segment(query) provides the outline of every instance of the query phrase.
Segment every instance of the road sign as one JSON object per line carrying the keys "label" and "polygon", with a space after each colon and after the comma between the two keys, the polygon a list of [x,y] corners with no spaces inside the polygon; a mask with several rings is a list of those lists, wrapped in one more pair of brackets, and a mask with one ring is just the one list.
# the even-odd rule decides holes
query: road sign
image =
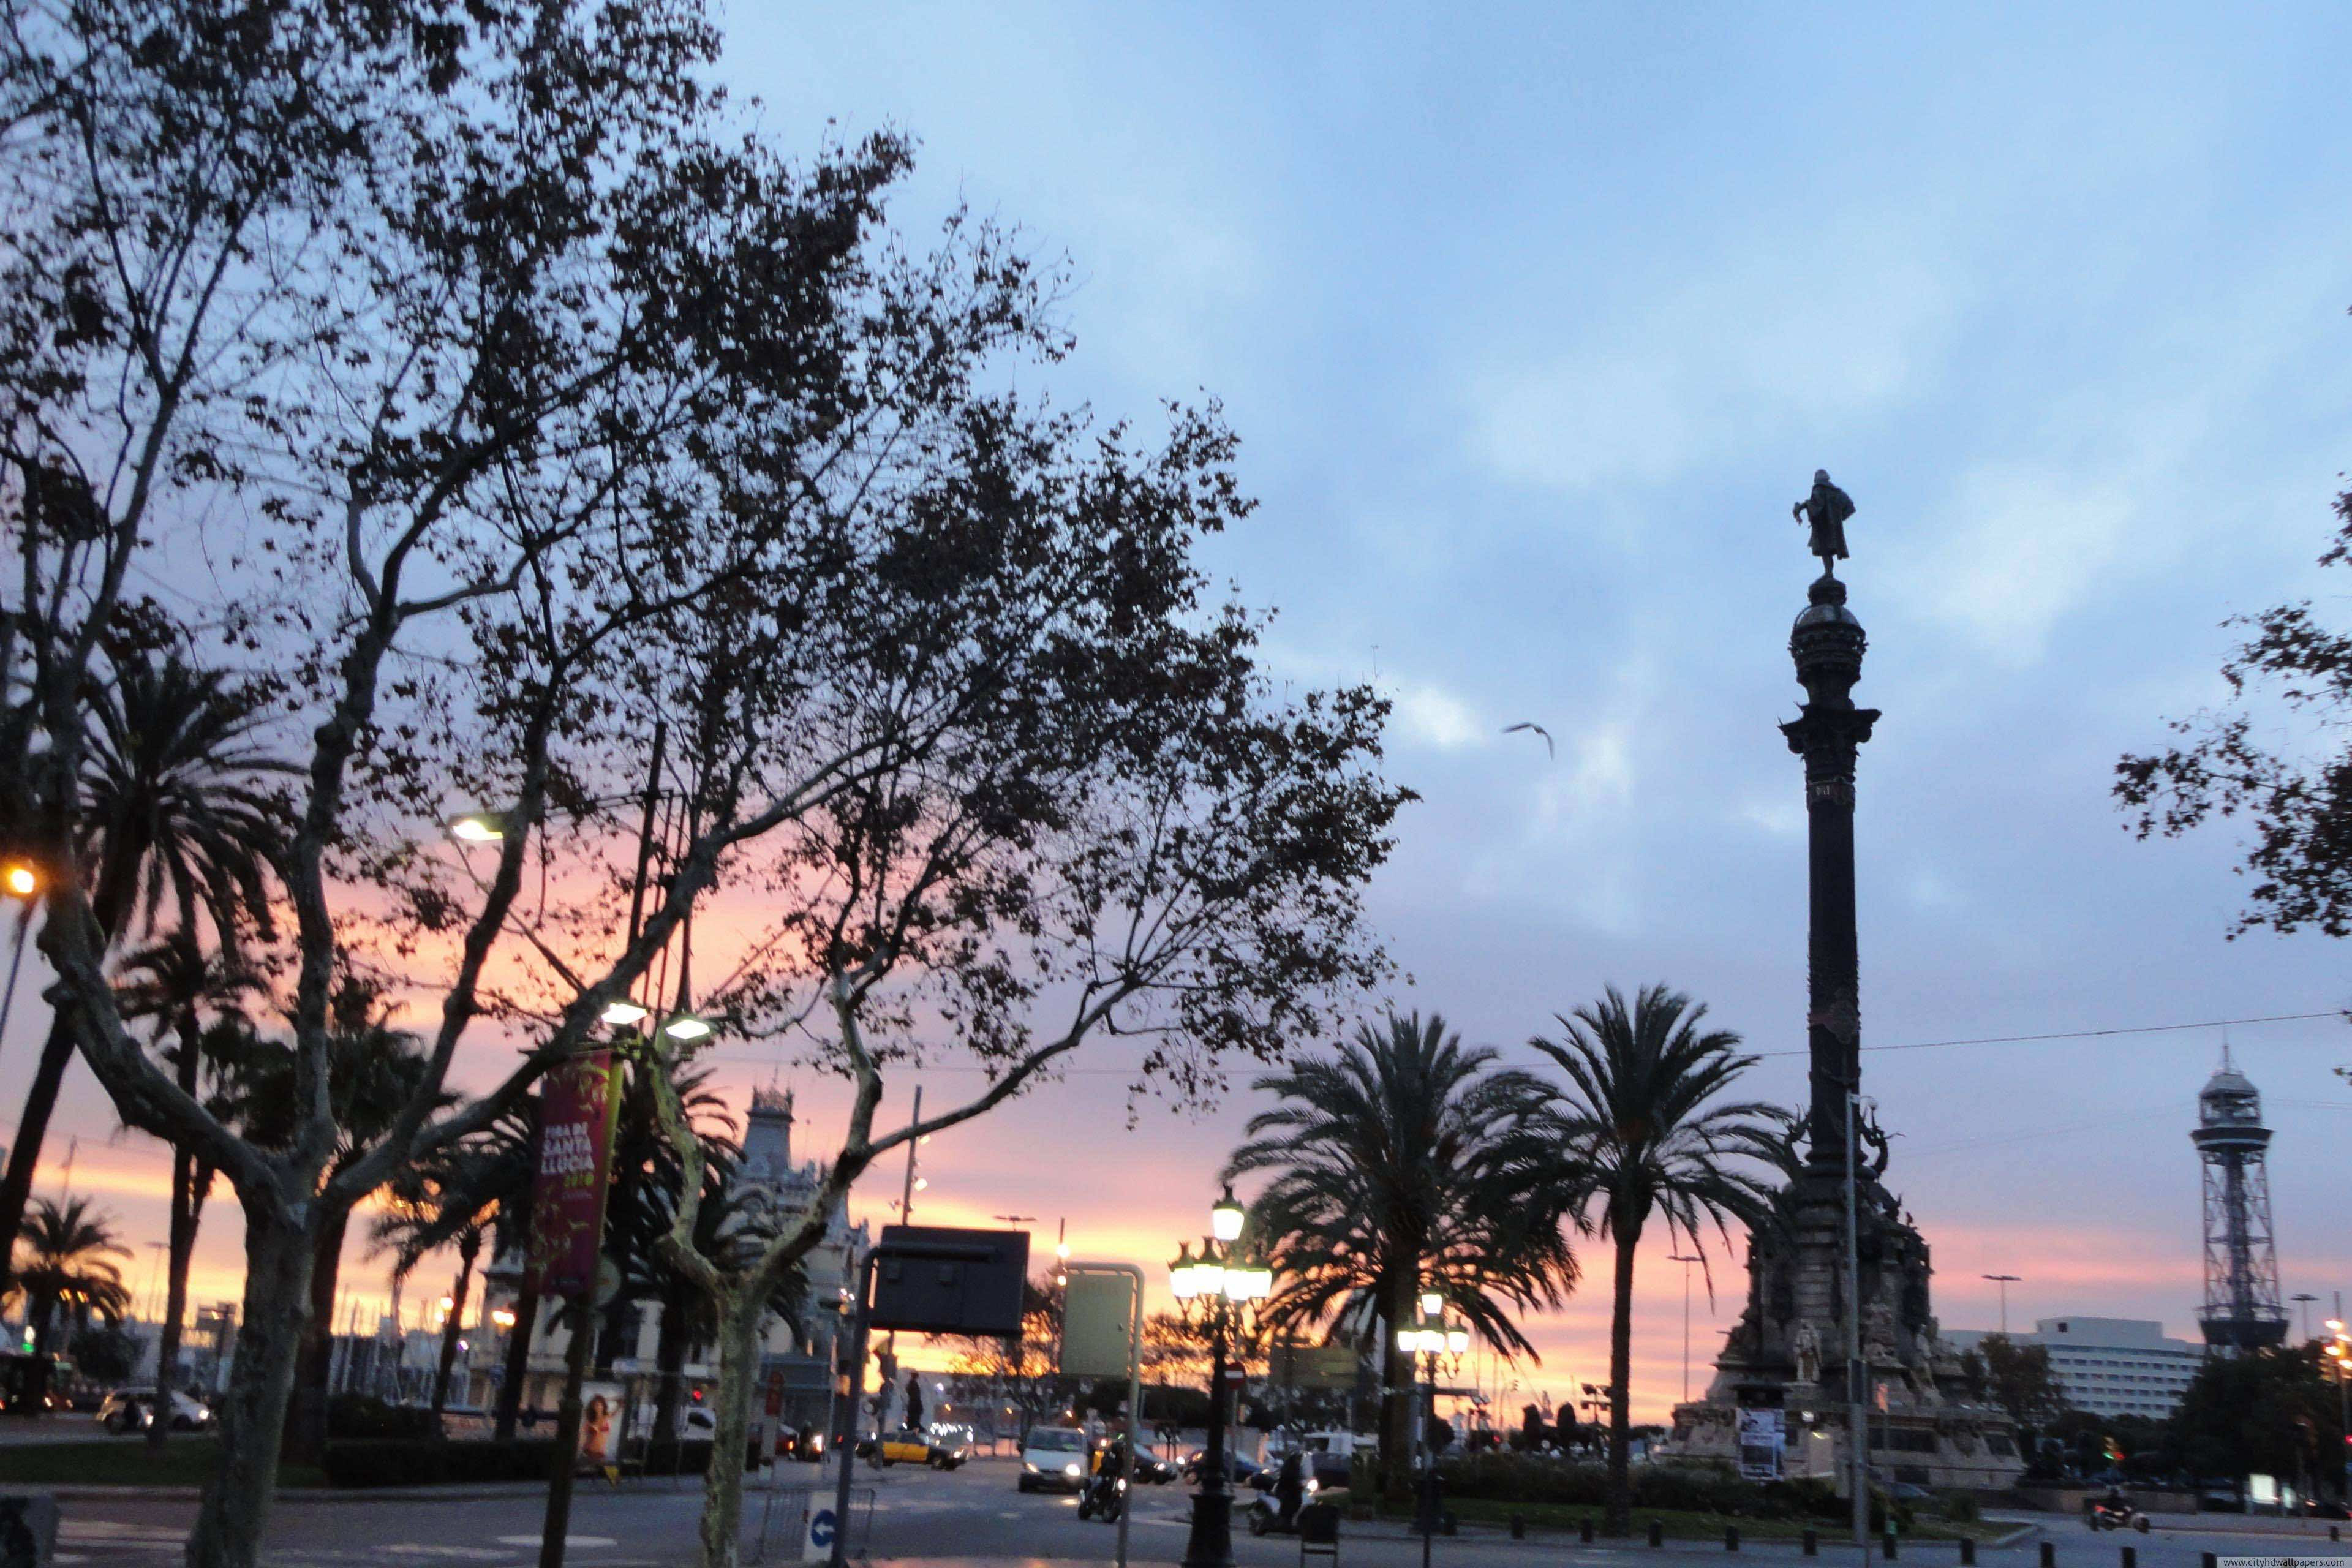
{"label": "road sign", "polygon": [[1021,1332],[1029,1237],[1028,1232],[891,1226],[884,1227],[876,1246],[873,1292],[866,1321],[870,1329],[1016,1338]]}
{"label": "road sign", "polygon": [[827,1563],[831,1559],[836,1529],[835,1513],[830,1506],[813,1509],[809,1516],[802,1557],[803,1563]]}
{"label": "road sign", "polygon": [[1352,1347],[1343,1346],[1276,1346],[1270,1352],[1270,1380],[1277,1384],[1306,1389],[1343,1390],[1354,1388],[1359,1373],[1360,1357]]}
{"label": "road sign", "polygon": [[1066,1376],[1129,1380],[1132,1374],[1131,1356],[1138,1291],[1136,1282],[1125,1274],[1072,1272],[1067,1272],[1059,1371]]}

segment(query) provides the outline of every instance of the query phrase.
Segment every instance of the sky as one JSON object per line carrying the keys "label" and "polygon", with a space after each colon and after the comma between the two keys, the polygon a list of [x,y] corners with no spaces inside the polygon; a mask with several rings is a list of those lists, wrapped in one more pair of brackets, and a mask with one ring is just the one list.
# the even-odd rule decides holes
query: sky
{"label": "sky", "polygon": [[[2284,1288],[2321,1297],[2352,1285],[2335,1142],[2352,1128],[2343,952],[2320,936],[2226,938],[2242,895],[2231,833],[2137,844],[2108,797],[2114,759],[2221,697],[2227,616],[2306,595],[2330,605],[2352,579],[2316,568],[2352,443],[2352,147],[2340,89],[2352,18],[2342,7],[1459,6],[738,5],[721,75],[788,148],[890,126],[921,143],[895,213],[918,239],[960,200],[1068,260],[1075,354],[1049,381],[1055,397],[1149,425],[1164,398],[1223,400],[1259,512],[1203,558],[1250,603],[1278,607],[1267,659],[1286,683],[1373,680],[1396,701],[1389,772],[1419,792],[1369,903],[1404,982],[1389,995],[1524,1062],[1526,1039],[1605,986],[1671,982],[1763,1054],[1752,1087],[1790,1104],[1802,1095],[1804,847],[1801,769],[1774,728],[1797,711],[1786,634],[1815,568],[1788,509],[1823,466],[1856,500],[1844,576],[1872,643],[1857,700],[1885,713],[1861,760],[1857,819],[1865,1047],[1865,1080],[1895,1139],[1890,1177],[1934,1248],[1936,1311],[1948,1328],[1997,1327],[1994,1273],[2013,1274],[2009,1316],[2147,1316],[2187,1336],[2200,1291],[2193,1097],[2228,1043],[2266,1097]],[[926,1149],[918,1218],[945,1224],[1030,1214],[1083,1255],[1160,1266],[1205,1223],[1216,1170],[1258,1100],[1243,1085],[1205,1114],[1128,1101],[1123,1072],[1100,1061]],[[159,1147],[124,1132],[78,1065],[44,1172],[113,1205],[140,1246],[163,1235]],[[1494,1374],[1560,1397],[1605,1376],[1608,1258],[1586,1243],[1587,1289],[1528,1327],[1543,1362]],[[1660,1417],[1682,1387],[1683,1275],[1654,1237],[1638,1275],[1633,1385],[1637,1416]],[[1707,1237],[1716,1293],[1693,1284],[1693,1390],[1745,1294],[1736,1252]],[[0,1053],[0,1086],[28,1074],[45,1016],[31,960]],[[236,1217],[225,1192],[208,1221],[198,1299],[235,1290]],[[803,1082],[803,1151],[839,1133],[838,1104]],[[2294,1016],[2290,1021],[2022,1041],[2012,1038]],[[738,1097],[770,1070],[754,1056],[719,1053]],[[894,1172],[860,1188],[857,1211],[885,1220]],[[931,1104],[971,1080],[934,1072]],[[354,1243],[355,1283],[383,1288]]]}

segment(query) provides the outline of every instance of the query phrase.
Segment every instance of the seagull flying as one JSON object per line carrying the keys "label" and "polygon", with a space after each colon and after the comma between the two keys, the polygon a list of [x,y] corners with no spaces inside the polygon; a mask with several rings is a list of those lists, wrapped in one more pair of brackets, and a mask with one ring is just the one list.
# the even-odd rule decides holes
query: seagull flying
{"label": "seagull flying", "polygon": [[1528,721],[1505,727],[1503,733],[1510,733],[1521,731],[1531,731],[1542,737],[1547,747],[1548,755],[1556,760],[1556,747],[1549,731],[1539,725]]}

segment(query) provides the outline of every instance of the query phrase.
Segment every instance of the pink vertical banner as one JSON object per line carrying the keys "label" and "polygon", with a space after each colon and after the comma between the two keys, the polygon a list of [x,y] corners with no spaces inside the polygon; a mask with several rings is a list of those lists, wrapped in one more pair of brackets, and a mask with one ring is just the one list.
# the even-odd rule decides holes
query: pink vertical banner
{"label": "pink vertical banner", "polygon": [[576,1056],[549,1072],[541,1080],[540,1155],[534,1184],[527,1273],[540,1293],[583,1298],[593,1294],[600,1256],[614,1132],[618,1110],[620,1079],[610,1050],[598,1050]]}

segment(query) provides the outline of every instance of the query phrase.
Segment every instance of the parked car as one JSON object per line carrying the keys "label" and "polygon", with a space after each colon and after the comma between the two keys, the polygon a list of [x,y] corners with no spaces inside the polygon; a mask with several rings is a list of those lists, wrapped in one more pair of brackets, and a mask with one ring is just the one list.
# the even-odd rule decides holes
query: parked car
{"label": "parked car", "polygon": [[[108,1394],[96,1411],[96,1419],[110,1432],[120,1434],[147,1428],[153,1419],[157,1391],[150,1386],[120,1388]],[[170,1430],[184,1432],[209,1430],[214,1416],[208,1406],[176,1388],[171,1394]]]}
{"label": "parked car", "polygon": [[1023,1440],[1017,1489],[1024,1493],[1042,1489],[1080,1491],[1088,1460],[1088,1445],[1085,1433],[1075,1427],[1034,1426]]}

